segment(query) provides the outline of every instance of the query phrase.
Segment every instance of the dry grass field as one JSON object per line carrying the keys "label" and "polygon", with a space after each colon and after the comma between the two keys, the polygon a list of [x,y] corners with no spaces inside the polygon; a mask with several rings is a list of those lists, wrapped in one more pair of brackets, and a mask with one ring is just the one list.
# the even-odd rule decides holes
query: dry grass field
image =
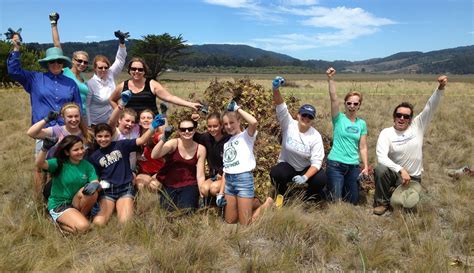
{"label": "dry grass field", "polygon": [[[449,79],[444,98],[425,137],[424,156],[423,196],[416,212],[395,211],[380,217],[372,214],[371,195],[367,204],[356,206],[343,203],[314,205],[294,200],[281,209],[269,209],[249,228],[226,224],[212,211],[204,211],[188,217],[174,217],[159,209],[157,195],[144,192],[137,197],[135,220],[124,226],[119,226],[115,218],[104,228],[95,228],[83,235],[64,235],[46,218],[44,208],[32,201],[33,140],[26,135],[30,122],[29,96],[21,89],[0,89],[0,208],[0,272],[15,271],[56,272],[95,272],[128,271],[148,272],[171,271],[292,272],[296,271],[313,272],[474,272],[474,182],[471,176],[455,180],[445,175],[445,169],[474,164],[474,109],[474,77],[453,77]],[[415,112],[419,113],[436,86],[435,75],[402,78],[401,76],[378,78],[370,75],[352,76],[339,75],[336,79],[340,99],[350,88],[363,91],[364,101],[359,115],[367,121],[369,132],[369,162],[375,166],[375,146],[380,130],[393,124],[391,114],[395,105],[402,101],[409,101],[415,104]],[[327,83],[322,75],[284,75],[292,86],[282,89],[285,94],[293,93],[303,101],[315,104],[319,114],[314,126],[323,133],[331,135],[330,113]],[[232,79],[242,77],[237,75],[190,74],[165,74],[163,84],[174,94],[184,96],[191,92],[203,92],[213,78]],[[257,82],[270,88],[273,75],[249,75]]]}

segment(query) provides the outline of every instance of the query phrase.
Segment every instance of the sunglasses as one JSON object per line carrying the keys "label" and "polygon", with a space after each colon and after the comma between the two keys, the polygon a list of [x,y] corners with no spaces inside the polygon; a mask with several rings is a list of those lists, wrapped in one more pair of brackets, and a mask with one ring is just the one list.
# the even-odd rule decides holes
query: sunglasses
{"label": "sunglasses", "polygon": [[50,64],[63,64],[63,61],[59,59],[55,59],[57,60],[51,60],[47,62]]}
{"label": "sunglasses", "polygon": [[346,104],[347,106],[351,106],[351,105],[355,106],[359,106],[361,104],[358,102],[351,102],[347,101]]}
{"label": "sunglasses", "polygon": [[136,71],[140,72],[144,72],[144,68],[131,67],[130,70],[131,71],[135,72]]}
{"label": "sunglasses", "polygon": [[192,131],[196,128],[192,127],[180,127],[179,130],[184,133],[185,132],[194,132]]}
{"label": "sunglasses", "polygon": [[85,60],[77,59],[74,60],[79,64],[89,65],[88,64],[89,62]]}
{"label": "sunglasses", "polygon": [[101,67],[97,67],[98,70],[107,70],[110,68],[107,66],[103,66]]}
{"label": "sunglasses", "polygon": [[314,116],[307,114],[301,114],[301,117],[310,119],[311,120],[315,119],[314,118]]}
{"label": "sunglasses", "polygon": [[403,116],[403,119],[411,119],[411,115],[399,113],[397,113],[395,114],[396,118],[397,118],[401,119]]}

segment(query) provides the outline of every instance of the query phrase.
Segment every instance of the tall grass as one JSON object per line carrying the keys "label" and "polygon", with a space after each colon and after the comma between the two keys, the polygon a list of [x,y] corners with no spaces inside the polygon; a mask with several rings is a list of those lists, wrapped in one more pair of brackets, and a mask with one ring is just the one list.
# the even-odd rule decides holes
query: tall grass
{"label": "tall grass", "polygon": [[[474,183],[468,176],[454,181],[445,175],[444,169],[473,163],[473,95],[474,83],[450,79],[445,95],[425,137],[424,158],[423,196],[416,212],[395,211],[382,217],[372,215],[371,195],[367,204],[356,206],[343,203],[315,205],[302,203],[299,199],[291,200],[284,208],[268,210],[249,228],[224,224],[216,211],[201,211],[191,216],[170,215],[160,209],[157,194],[143,192],[137,197],[135,219],[124,226],[120,226],[114,217],[105,228],[95,228],[89,233],[77,236],[64,235],[47,219],[43,205],[32,202],[33,141],[24,134],[30,123],[30,109],[27,94],[19,88],[0,90],[0,185],[0,237],[0,271],[76,271],[80,272],[101,271],[302,271],[321,272],[364,271],[441,272],[468,272],[473,270],[474,228]],[[360,114],[368,123],[369,162],[375,164],[375,146],[380,130],[392,125],[391,114],[395,105],[404,100],[414,103],[416,114],[420,111],[436,86],[434,80],[426,82],[427,76],[420,81],[407,79],[362,80],[337,80],[338,92],[340,99],[350,89],[362,90],[364,98]],[[330,111],[326,80],[320,75],[314,77],[291,75],[292,86],[282,90],[286,94],[292,93],[317,107],[318,117],[314,125],[322,132],[331,135]],[[174,94],[185,96],[191,92],[201,93],[208,86],[209,76],[186,75],[182,76],[186,81],[165,81],[164,85]],[[256,77],[257,82],[270,87],[271,76]],[[223,75],[228,80],[236,75]]]}

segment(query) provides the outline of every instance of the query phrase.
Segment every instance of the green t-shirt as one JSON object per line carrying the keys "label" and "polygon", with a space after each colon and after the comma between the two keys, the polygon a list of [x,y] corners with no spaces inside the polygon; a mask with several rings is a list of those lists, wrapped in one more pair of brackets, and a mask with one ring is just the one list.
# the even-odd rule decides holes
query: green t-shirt
{"label": "green t-shirt", "polygon": [[[85,160],[82,160],[77,164],[70,163],[68,159],[63,165],[60,175],[52,177],[52,184],[51,193],[48,202],[48,210],[53,209],[64,204],[71,204],[73,198],[80,188],[84,186],[88,182],[98,180],[95,170],[92,164]],[[57,158],[48,159],[48,172],[53,173],[58,168]]]}
{"label": "green t-shirt", "polygon": [[332,119],[333,127],[333,145],[327,159],[347,164],[351,164],[355,165],[359,164],[359,143],[361,135],[367,135],[367,131],[366,122],[360,118],[356,118],[355,123],[348,119],[344,113],[340,112],[336,117]]}
{"label": "green t-shirt", "polygon": [[71,70],[71,69],[67,67],[63,69],[63,74],[68,77],[74,80],[76,83],[78,87],[80,93],[82,104],[82,114],[85,115],[86,107],[86,103],[87,95],[89,91],[87,84],[85,82],[85,78],[81,72],[80,76],[84,82],[79,81]]}

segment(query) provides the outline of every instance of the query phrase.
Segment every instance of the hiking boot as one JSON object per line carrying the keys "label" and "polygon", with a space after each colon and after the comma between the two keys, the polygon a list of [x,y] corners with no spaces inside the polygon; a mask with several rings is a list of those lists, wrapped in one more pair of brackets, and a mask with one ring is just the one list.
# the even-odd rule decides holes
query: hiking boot
{"label": "hiking boot", "polygon": [[384,205],[378,205],[380,206],[376,206],[373,210],[373,213],[376,215],[382,215],[388,210],[388,206]]}

